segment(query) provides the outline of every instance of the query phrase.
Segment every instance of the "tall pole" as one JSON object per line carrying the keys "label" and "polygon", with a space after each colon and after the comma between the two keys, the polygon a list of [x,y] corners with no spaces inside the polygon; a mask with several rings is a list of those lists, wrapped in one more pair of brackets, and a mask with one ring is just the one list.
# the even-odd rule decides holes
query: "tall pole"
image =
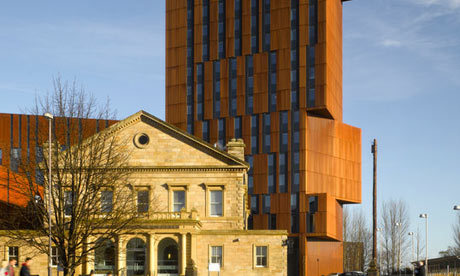
{"label": "tall pole", "polygon": [[397,222],[396,225],[397,227],[398,225],[399,231],[399,238],[398,255],[398,266],[397,266],[398,268],[399,276],[401,276],[401,222]]}
{"label": "tall pole", "polygon": [[51,237],[51,190],[52,184],[51,186],[52,176],[52,155],[51,150],[52,150],[51,146],[52,138],[52,130],[51,132],[52,125],[53,115],[49,113],[45,113],[44,115],[47,120],[48,120],[49,124],[48,126],[49,130],[49,135],[48,146],[49,144],[48,153],[49,153],[48,160],[49,177],[48,180],[48,232],[49,230],[48,239],[48,245],[49,249],[48,260],[48,276],[52,276],[52,263],[51,258],[52,254]]}
{"label": "tall pole", "polygon": [[373,249],[372,256],[375,261],[377,257],[377,141],[378,140],[374,139],[372,147],[373,159]]}
{"label": "tall pole", "polygon": [[419,217],[425,219],[426,235],[425,240],[426,245],[425,246],[426,251],[425,256],[425,261],[424,266],[425,264],[425,270],[426,276],[430,275],[428,273],[429,269],[428,271],[428,214],[426,213],[422,214],[420,214]]}
{"label": "tall pole", "polygon": [[[410,232],[407,234],[411,236],[411,243],[412,259],[412,263],[414,260],[414,232]],[[413,265],[412,274],[414,276],[415,272],[415,265]]]}

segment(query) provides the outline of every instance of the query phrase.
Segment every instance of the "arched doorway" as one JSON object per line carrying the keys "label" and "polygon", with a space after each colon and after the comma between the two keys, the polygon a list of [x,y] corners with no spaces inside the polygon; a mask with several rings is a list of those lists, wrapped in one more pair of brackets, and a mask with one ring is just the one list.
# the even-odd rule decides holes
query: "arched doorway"
{"label": "arched doorway", "polygon": [[127,255],[126,260],[127,272],[127,276],[145,275],[146,251],[146,244],[142,239],[138,238],[132,238],[128,243],[126,247],[126,253]]}
{"label": "arched doorway", "polygon": [[104,274],[108,272],[113,272],[115,268],[115,246],[113,242],[109,239],[98,239],[96,242],[95,256],[95,260],[94,269],[97,274]]}
{"label": "arched doorway", "polygon": [[178,245],[176,241],[170,238],[164,238],[158,245],[158,274],[159,276],[163,275],[167,275],[171,276],[179,274],[179,264]]}

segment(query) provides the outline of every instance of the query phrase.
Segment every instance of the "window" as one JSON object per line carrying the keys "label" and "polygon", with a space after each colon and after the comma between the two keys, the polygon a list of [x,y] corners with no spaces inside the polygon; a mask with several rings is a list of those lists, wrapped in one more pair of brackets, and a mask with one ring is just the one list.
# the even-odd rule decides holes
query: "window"
{"label": "window", "polygon": [[221,268],[222,266],[222,259],[223,247],[221,246],[211,246],[210,263],[219,264]]}
{"label": "window", "polygon": [[113,191],[109,190],[105,190],[107,191],[101,191],[101,212],[106,213],[112,212],[113,208]]}
{"label": "window", "polygon": [[15,259],[17,261],[16,266],[18,266],[19,260],[19,248],[16,246],[12,246],[14,247],[8,247],[8,259],[9,261],[13,259]]}
{"label": "window", "polygon": [[291,211],[293,212],[298,210],[298,205],[299,207],[298,200],[298,195],[297,193],[293,193],[292,192],[290,201]]}
{"label": "window", "polygon": [[270,203],[270,195],[263,195],[263,213],[265,214],[269,214],[270,212],[270,206],[271,208]]}
{"label": "window", "polygon": [[225,58],[225,27],[226,29],[225,18],[226,20],[225,13],[226,13],[225,4],[226,0],[219,0],[218,5],[218,57],[221,58]]}
{"label": "window", "polygon": [[308,14],[309,20],[309,45],[311,46],[317,43],[317,0],[309,0],[309,10]]}
{"label": "window", "polygon": [[283,111],[279,113],[280,115],[280,152],[286,152],[288,149],[288,113],[287,111]]}
{"label": "window", "polygon": [[279,191],[280,193],[284,193],[287,192],[287,171],[288,173],[287,166],[287,154],[285,153],[280,153],[279,156]]}
{"label": "window", "polygon": [[36,163],[42,162],[44,159],[43,153],[43,149],[41,147],[37,146],[35,148],[35,157]]}
{"label": "window", "polygon": [[211,190],[210,193],[210,215],[213,216],[222,216],[223,214],[223,197],[222,190]]}
{"label": "window", "polygon": [[257,154],[258,152],[258,144],[259,132],[258,115],[255,115],[251,116],[251,154]]}
{"label": "window", "polygon": [[268,102],[269,110],[272,112],[276,111],[277,97],[276,99],[277,78],[277,62],[276,51],[271,51],[269,55],[269,65],[268,80],[269,98],[268,96],[269,104]]}
{"label": "window", "polygon": [[229,102],[228,100],[229,106],[229,112],[230,116],[236,116],[237,110],[237,62],[236,58],[230,58],[229,61]]}
{"label": "window", "polygon": [[263,50],[265,51],[269,51],[270,49],[270,0],[263,0],[263,9],[262,13],[263,19],[263,32],[262,36],[263,40]]}
{"label": "window", "polygon": [[192,0],[188,0],[187,3],[187,81],[186,85],[187,97],[187,131],[192,134],[194,130],[194,90],[193,92],[194,84],[194,63],[193,59],[194,45],[194,3]]}
{"label": "window", "polygon": [[149,191],[145,190],[142,190],[137,192],[137,208],[139,213],[144,213],[149,211]]}
{"label": "window", "polygon": [[225,147],[226,135],[226,130],[225,119],[223,118],[218,120],[218,143],[224,147]]}
{"label": "window", "polygon": [[245,79],[246,84],[246,114],[252,114],[253,112],[253,91],[254,85],[253,72],[253,58],[250,54],[250,56],[246,56],[246,76],[245,74],[246,80]]}
{"label": "window", "polygon": [[0,165],[2,165],[2,150],[0,147]]}
{"label": "window", "polygon": [[298,43],[299,31],[298,33],[299,25],[298,15],[299,11],[298,9],[299,1],[297,0],[291,0],[291,106],[294,110],[298,109],[298,103],[299,95],[298,91],[299,87],[298,74],[298,49],[299,45]]}
{"label": "window", "polygon": [[36,168],[35,171],[35,182],[40,185],[43,185],[44,183],[44,176],[42,170],[38,168]]}
{"label": "window", "polygon": [[270,214],[268,217],[268,229],[272,230],[276,229],[276,214]]}
{"label": "window", "polygon": [[18,172],[19,166],[21,162],[21,148],[12,148],[11,151],[10,167],[12,171],[17,172]]}
{"label": "window", "polygon": [[59,264],[59,255],[58,251],[59,252],[57,247],[56,246],[52,246],[51,251],[51,258],[52,266],[58,266]]}
{"label": "window", "polygon": [[265,153],[269,153],[270,151],[270,145],[271,135],[270,130],[271,132],[270,126],[271,128],[270,119],[270,113],[266,113],[264,114],[263,115],[263,126],[262,130],[263,132],[263,152]]}
{"label": "window", "polygon": [[209,121],[203,121],[202,124],[202,134],[203,140],[207,141],[208,143],[210,139],[209,138]]}
{"label": "window", "polygon": [[186,208],[185,202],[186,203],[185,191],[181,190],[178,190],[173,192],[173,212],[179,212],[184,208]]}
{"label": "window", "polygon": [[235,117],[234,120],[234,137],[237,138],[242,138],[242,118],[240,117]]}
{"label": "window", "polygon": [[213,100],[214,114],[214,118],[219,118],[220,116],[220,61],[214,61],[213,64]]}
{"label": "window", "polygon": [[269,154],[267,159],[268,163],[267,165],[268,169],[268,192],[271,193],[275,193],[276,191],[276,153],[272,153],[270,154]]}
{"label": "window", "polygon": [[299,147],[300,143],[299,122],[299,110],[295,111],[292,111],[292,119],[291,117],[292,122],[291,135],[292,139],[291,144],[291,162],[292,166],[291,171],[291,193],[295,193],[299,191],[300,181],[299,175],[300,169],[300,156]]}
{"label": "window", "polygon": [[199,120],[203,120],[204,110],[204,86],[203,67],[203,63],[200,63],[196,65],[197,77],[196,91],[197,95],[197,119]]}
{"label": "window", "polygon": [[209,0],[203,0],[202,7],[203,20],[202,31],[202,60],[204,61],[208,61],[209,59],[209,8]]}
{"label": "window", "polygon": [[291,213],[291,233],[299,233],[299,217],[298,213]]}
{"label": "window", "polygon": [[306,69],[307,77],[307,107],[314,107],[315,105],[315,47],[313,46],[307,46],[307,71]]}
{"label": "window", "polygon": [[318,196],[309,196],[308,199],[309,204],[308,207],[309,208],[307,213],[306,214],[306,224],[307,233],[314,233],[315,231],[315,214],[318,210]]}
{"label": "window", "polygon": [[242,52],[241,50],[242,46],[242,10],[241,6],[242,0],[235,0],[234,3],[234,32],[235,44],[234,46],[235,56],[240,56]]}
{"label": "window", "polygon": [[252,155],[248,155],[244,158],[246,158],[246,162],[248,162],[250,166],[248,173],[248,193],[251,194],[253,193],[254,176],[253,173],[253,157]]}
{"label": "window", "polygon": [[256,53],[258,52],[259,44],[259,40],[258,36],[259,26],[259,0],[251,0],[251,51],[252,53]]}
{"label": "window", "polygon": [[259,210],[258,205],[259,207],[258,200],[259,199],[258,195],[252,195],[251,198],[251,202],[250,200],[251,206],[251,214],[258,214],[259,212]]}
{"label": "window", "polygon": [[71,191],[65,191],[64,194],[64,212],[65,216],[71,216],[73,211],[73,209],[74,193]]}
{"label": "window", "polygon": [[267,246],[256,246],[255,255],[255,266],[258,267],[267,267],[268,265],[267,260],[268,254],[268,250]]}
{"label": "window", "polygon": [[113,271],[115,267],[115,246],[113,242],[109,239],[100,239],[96,241],[97,246],[95,250],[94,268],[97,273],[103,273],[107,271]]}

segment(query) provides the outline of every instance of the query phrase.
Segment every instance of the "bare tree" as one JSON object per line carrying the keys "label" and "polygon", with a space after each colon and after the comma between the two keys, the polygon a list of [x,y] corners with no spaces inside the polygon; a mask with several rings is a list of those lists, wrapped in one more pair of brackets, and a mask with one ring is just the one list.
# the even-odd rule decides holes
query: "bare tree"
{"label": "bare tree", "polygon": [[380,249],[383,255],[383,264],[388,274],[391,273],[395,274],[397,272],[401,269],[401,265],[410,252],[410,241],[408,235],[407,235],[410,223],[408,211],[408,208],[405,202],[401,200],[391,200],[382,202],[381,220],[382,238],[380,244]]}
{"label": "bare tree", "polygon": [[448,247],[448,248],[446,251],[446,255],[451,256],[460,256],[460,213],[459,215],[458,213],[456,222],[452,225],[453,236],[453,245]]}
{"label": "bare tree", "polygon": [[[26,208],[15,208],[16,221],[2,220],[2,224],[7,226],[9,235],[13,239],[25,242],[45,254],[49,254],[47,236],[51,235],[52,243],[59,255],[59,264],[63,269],[65,275],[74,275],[77,267],[94,254],[95,250],[104,245],[106,240],[112,240],[128,226],[137,216],[136,205],[133,201],[132,191],[129,182],[130,170],[126,167],[130,152],[125,149],[126,141],[107,125],[99,126],[103,121],[115,118],[109,104],[100,106],[94,97],[77,86],[75,82],[70,84],[57,78],[54,81],[54,91],[45,97],[37,98],[32,113],[38,115],[48,112],[54,114],[53,127],[52,158],[48,159],[48,122],[44,119],[39,121],[35,158],[28,158],[20,163],[16,174],[17,192],[27,199],[28,204]],[[51,166],[52,172],[51,187],[51,198],[48,197],[48,171]],[[48,229],[49,210],[51,215],[51,233]],[[33,222],[24,226],[24,221],[29,221],[34,218]],[[22,231],[27,227],[33,231]],[[50,198],[52,204],[48,204]]]}
{"label": "bare tree", "polygon": [[372,253],[372,237],[368,222],[364,214],[362,209],[354,209],[351,214],[350,211],[346,206],[343,213],[344,253],[344,271],[354,271],[358,270],[363,271],[367,270],[367,266],[370,260]]}

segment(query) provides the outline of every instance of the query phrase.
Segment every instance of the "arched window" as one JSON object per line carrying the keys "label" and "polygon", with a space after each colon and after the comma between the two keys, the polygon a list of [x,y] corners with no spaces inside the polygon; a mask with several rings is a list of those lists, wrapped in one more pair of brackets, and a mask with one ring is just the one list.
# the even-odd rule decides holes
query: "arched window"
{"label": "arched window", "polygon": [[127,276],[141,275],[145,274],[146,250],[146,244],[142,239],[138,238],[132,238],[128,243],[126,247],[127,251],[127,260],[126,258],[127,266]]}
{"label": "arched window", "polygon": [[109,239],[100,239],[96,241],[95,258],[95,269],[96,273],[103,273],[112,272],[115,267],[115,247],[113,242]]}

